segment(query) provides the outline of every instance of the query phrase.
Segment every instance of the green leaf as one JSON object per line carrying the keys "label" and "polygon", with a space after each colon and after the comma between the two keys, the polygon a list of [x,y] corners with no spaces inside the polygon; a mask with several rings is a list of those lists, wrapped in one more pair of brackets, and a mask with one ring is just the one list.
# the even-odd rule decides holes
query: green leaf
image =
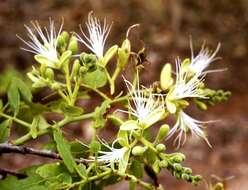
{"label": "green leaf", "polygon": [[39,120],[40,119],[39,116],[35,116],[33,119],[30,130],[30,133],[33,139],[35,139],[37,136],[37,132],[39,131],[37,131]]}
{"label": "green leaf", "polygon": [[144,167],[142,163],[136,160],[133,160],[129,169],[130,174],[131,174],[138,178],[142,178],[143,176]]}
{"label": "green leaf", "polygon": [[87,72],[83,77],[83,83],[93,88],[99,88],[105,86],[105,85],[107,82],[107,77],[105,73],[105,72],[98,68],[98,69],[94,70],[96,71],[91,72]]}
{"label": "green leaf", "polygon": [[70,143],[71,149],[71,151],[74,157],[79,157],[77,158],[83,157],[87,157],[89,154],[89,148],[88,146],[84,144],[79,141],[74,141]]}
{"label": "green leaf", "polygon": [[30,89],[27,84],[24,83],[21,79],[17,78],[16,78],[12,81],[15,82],[23,99],[28,101],[31,102],[32,98],[32,94]]}
{"label": "green leaf", "polygon": [[61,103],[60,106],[60,108],[65,115],[70,116],[77,116],[82,114],[83,113],[83,109],[79,107],[73,106],[71,106],[65,103]]}
{"label": "green leaf", "polygon": [[63,136],[61,131],[57,129],[54,129],[53,132],[54,139],[57,145],[57,149],[65,164],[67,168],[71,173],[73,172],[75,167],[76,167],[76,163],[71,153],[70,146],[70,145],[66,139]]}
{"label": "green leaf", "polygon": [[104,127],[106,121],[107,120],[103,117],[109,107],[110,107],[109,100],[105,100],[101,105],[100,107],[96,107],[95,109],[95,113],[94,120],[95,120],[94,124],[94,128],[100,128]]}
{"label": "green leaf", "polygon": [[7,92],[9,103],[12,109],[14,110],[15,114],[16,116],[19,110],[20,102],[20,95],[18,89],[16,85],[17,84],[12,81],[8,89],[8,94]]}
{"label": "green leaf", "polygon": [[45,180],[40,177],[41,176],[36,175],[32,175],[24,179],[19,180],[15,177],[14,176],[10,176],[3,180],[0,180],[0,189],[3,190],[28,190],[34,187],[35,186],[37,186]]}
{"label": "green leaf", "polygon": [[93,140],[90,145],[90,151],[95,154],[99,152],[97,151],[100,151],[101,147],[101,145],[98,141],[94,140]]}
{"label": "green leaf", "polygon": [[10,130],[11,120],[7,120],[3,121],[0,125],[0,143],[2,143],[6,142],[10,134]]}
{"label": "green leaf", "polygon": [[42,166],[38,168],[37,167],[36,173],[42,177],[43,178],[47,179],[56,177],[57,178],[56,180],[60,181],[65,184],[69,184],[72,183],[72,179],[70,175],[67,171],[67,170],[62,164],[58,163],[50,163],[52,164],[47,164]]}

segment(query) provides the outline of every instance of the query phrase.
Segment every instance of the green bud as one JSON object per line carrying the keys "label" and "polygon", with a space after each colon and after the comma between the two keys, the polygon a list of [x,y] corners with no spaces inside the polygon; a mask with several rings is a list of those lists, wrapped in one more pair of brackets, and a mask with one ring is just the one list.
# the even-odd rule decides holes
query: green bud
{"label": "green bud", "polygon": [[173,176],[177,177],[175,178],[177,179],[181,179],[181,174],[176,171],[173,171]]}
{"label": "green bud", "polygon": [[59,35],[59,37],[57,39],[57,45],[58,47],[62,47],[65,46],[69,39],[69,35],[68,32],[64,31]]}
{"label": "green bud", "polygon": [[177,164],[173,164],[174,169],[177,171],[182,171],[183,168],[182,168],[181,164],[175,163]]}
{"label": "green bud", "polygon": [[192,174],[192,169],[190,168],[184,167],[184,172],[187,174]]}
{"label": "green bud", "polygon": [[202,176],[200,175],[196,175],[195,177],[194,175],[194,180],[198,182],[202,180]]}
{"label": "green bud", "polygon": [[140,146],[135,146],[134,148],[133,146],[132,153],[134,156],[142,156],[145,151],[145,148]]}
{"label": "green bud", "polygon": [[163,68],[160,75],[160,83],[161,87],[163,90],[167,90],[173,83],[172,73],[172,69],[171,64],[167,63]]}
{"label": "green bud", "polygon": [[153,169],[156,174],[158,174],[160,171],[161,170],[159,164],[160,166],[160,161],[158,160],[156,160],[152,166]]}
{"label": "green bud", "polygon": [[186,180],[187,182],[190,178],[189,175],[184,173],[182,175],[182,179]]}
{"label": "green bud", "polygon": [[186,159],[184,158],[186,158],[184,154],[180,153],[176,153],[173,157],[173,161],[177,163],[180,163]]}
{"label": "green bud", "polygon": [[119,46],[116,45],[112,46],[112,47],[108,49],[103,58],[101,61],[101,62],[100,66],[105,67],[107,64],[116,53],[118,49],[118,47]]}
{"label": "green bud", "polygon": [[127,63],[130,55],[131,49],[131,45],[129,40],[127,39],[125,39],[122,44],[121,48],[118,49],[118,61],[117,63],[118,67],[123,68]]}
{"label": "green bud", "polygon": [[77,59],[76,59],[73,64],[72,73],[72,77],[77,77],[78,75],[79,70],[81,65],[80,64],[79,60]]}
{"label": "green bud", "polygon": [[216,184],[215,184],[213,188],[213,190],[224,190],[224,186],[222,182],[221,184],[220,182]]}
{"label": "green bud", "polygon": [[79,70],[80,74],[81,75],[85,74],[88,70],[89,69],[85,66],[81,66]]}
{"label": "green bud", "polygon": [[197,100],[195,100],[195,102],[198,108],[202,110],[207,110],[208,106],[207,108],[207,104],[201,101]]}
{"label": "green bud", "polygon": [[165,124],[163,124],[160,128],[156,138],[155,142],[157,142],[157,143],[162,141],[163,140],[164,140],[168,133],[170,128],[169,129],[169,125]]}
{"label": "green bud", "polygon": [[45,64],[41,64],[40,68],[40,72],[42,77],[46,76],[47,65]]}
{"label": "green bud", "polygon": [[164,144],[160,144],[156,145],[156,147],[157,151],[161,152],[165,151],[166,147]]}
{"label": "green bud", "polygon": [[45,76],[49,79],[52,80],[54,80],[54,72],[51,68],[47,68],[45,72]]}
{"label": "green bud", "polygon": [[78,50],[78,45],[77,38],[74,36],[72,36],[69,42],[68,49],[69,50],[71,50],[72,54],[76,54]]}
{"label": "green bud", "polygon": [[168,162],[165,160],[163,160],[159,162],[159,166],[160,168],[164,168],[168,167]]}

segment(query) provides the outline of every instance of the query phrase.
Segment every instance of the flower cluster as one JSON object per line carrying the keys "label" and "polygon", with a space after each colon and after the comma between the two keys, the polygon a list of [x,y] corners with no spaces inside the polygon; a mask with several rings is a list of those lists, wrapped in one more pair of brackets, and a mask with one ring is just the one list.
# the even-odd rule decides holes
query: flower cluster
{"label": "flower cluster", "polygon": [[[40,64],[32,67],[32,71],[26,74],[32,80],[32,88],[37,89],[49,88],[47,97],[56,96],[55,100],[42,105],[32,101],[32,91],[22,82],[17,80],[10,84],[8,95],[8,101],[6,105],[0,105],[0,116],[6,118],[1,125],[8,130],[7,124],[13,121],[25,127],[27,133],[12,142],[18,145],[48,133],[51,141],[59,155],[52,152],[52,157],[61,158],[62,167],[56,163],[40,165],[34,170],[38,180],[37,184],[54,189],[87,189],[91,187],[95,189],[102,189],[106,182],[116,183],[123,179],[130,180],[130,189],[134,189],[137,184],[149,190],[162,189],[161,185],[156,184],[152,185],[143,181],[141,172],[146,170],[153,175],[158,174],[162,169],[166,169],[176,178],[185,180],[196,185],[202,178],[198,175],[192,175],[191,169],[181,165],[185,158],[181,152],[166,153],[165,141],[172,138],[177,148],[184,144],[189,133],[204,140],[210,146],[205,129],[205,125],[213,121],[201,121],[188,114],[187,108],[192,104],[205,111],[209,106],[227,99],[230,93],[222,90],[213,90],[206,87],[205,78],[208,73],[215,72],[221,70],[208,70],[209,65],[217,59],[216,55],[220,47],[219,43],[215,51],[211,51],[203,45],[198,54],[194,55],[193,48],[191,44],[191,57],[183,60],[178,57],[175,61],[175,72],[172,64],[165,64],[160,74],[160,81],[156,81],[146,88],[140,83],[139,75],[143,68],[137,64],[130,64],[127,71],[131,79],[127,80],[123,77],[126,89],[117,88],[116,80],[120,78],[123,71],[128,63],[133,63],[141,62],[144,48],[137,52],[133,52],[129,38],[131,29],[133,30],[137,24],[130,27],[121,45],[114,44],[110,48],[106,49],[105,45],[112,26],[105,20],[101,21],[90,12],[86,24],[87,34],[81,25],[81,35],[73,32],[62,31],[63,22],[57,31],[54,21],[50,20],[49,28],[43,27],[37,22],[31,22],[31,26],[25,26],[29,40],[19,37],[27,47],[23,49],[34,54],[35,60]],[[73,122],[83,121],[89,119],[93,122],[87,122],[92,129],[91,140],[88,145],[76,140],[68,141],[64,136],[63,127]],[[116,125],[118,131],[112,143],[99,139],[100,133],[107,126]],[[95,95],[99,97],[99,104],[92,109],[83,108],[77,104],[79,99],[83,99],[92,106],[96,105]],[[46,121],[47,112],[62,116],[60,121]],[[172,127],[164,123],[169,116],[176,119]],[[81,52],[78,47],[80,43],[86,46],[91,52]],[[23,117],[28,107],[31,118]],[[156,124],[160,128],[157,130],[151,130]],[[64,180],[62,184],[60,180],[59,176]],[[46,155],[51,153],[46,151]]]}

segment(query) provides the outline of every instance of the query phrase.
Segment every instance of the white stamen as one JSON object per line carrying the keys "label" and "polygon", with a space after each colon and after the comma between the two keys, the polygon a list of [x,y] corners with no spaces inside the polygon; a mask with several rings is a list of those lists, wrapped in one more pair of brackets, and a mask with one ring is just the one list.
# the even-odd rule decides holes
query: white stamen
{"label": "white stamen", "polygon": [[41,55],[45,57],[50,61],[53,62],[57,62],[58,60],[57,45],[57,38],[60,34],[63,26],[63,23],[62,23],[58,32],[57,33],[54,25],[54,21],[50,19],[49,31],[45,26],[43,32],[42,29],[37,21],[33,22],[31,22],[32,27],[25,25],[25,27],[28,33],[27,34],[29,38],[30,39],[26,41],[22,38],[17,35],[18,38],[25,43],[28,47],[29,48],[21,48],[24,50],[33,53],[37,55]]}
{"label": "white stamen", "polygon": [[150,125],[154,123],[160,119],[163,114],[165,109],[164,104],[164,99],[162,95],[155,94],[150,91],[144,87],[143,86],[140,90],[139,81],[137,81],[137,90],[128,80],[124,79],[130,95],[131,95],[134,106],[132,104],[130,100],[129,103],[129,111],[120,110],[123,112],[130,114],[134,116],[138,119],[139,123],[146,125]]}
{"label": "white stamen", "polygon": [[191,42],[191,58],[189,67],[197,76],[201,76],[211,72],[217,72],[221,70],[217,69],[219,70],[215,70],[205,71],[205,70],[212,62],[218,59],[218,57],[215,57],[219,50],[221,45],[219,42],[216,49],[213,53],[207,48],[205,48],[204,44],[203,44],[201,49],[197,56],[194,57],[194,55],[193,46]]}
{"label": "white stamen", "polygon": [[99,58],[103,57],[105,43],[111,29],[112,24],[110,25],[107,24],[106,20],[105,18],[102,26],[101,22],[95,17],[93,17],[93,12],[90,12],[88,16],[88,22],[86,22],[87,29],[89,34],[89,37],[84,33],[82,28],[80,25],[80,29],[82,33],[84,38],[82,38],[77,34],[76,34],[78,41],[82,42],[85,45]]}
{"label": "white stamen", "polygon": [[172,92],[172,95],[173,99],[179,99],[196,97],[201,98],[205,98],[204,95],[199,92],[198,88],[200,84],[203,80],[203,77],[199,78],[198,79],[198,75],[195,76],[188,79],[189,78],[187,74],[188,73],[185,73],[182,67],[180,59],[176,59],[176,81],[175,86]]}
{"label": "white stamen", "polygon": [[207,123],[214,122],[212,121],[200,121],[193,118],[182,111],[181,110],[178,114],[178,117],[176,123],[171,129],[168,134],[167,139],[171,138],[177,131],[178,133],[178,134],[174,141],[174,144],[177,144],[177,148],[178,148],[185,143],[186,139],[186,133],[189,131],[191,134],[204,139],[207,143],[210,147],[211,146],[203,130],[204,126],[203,125]]}

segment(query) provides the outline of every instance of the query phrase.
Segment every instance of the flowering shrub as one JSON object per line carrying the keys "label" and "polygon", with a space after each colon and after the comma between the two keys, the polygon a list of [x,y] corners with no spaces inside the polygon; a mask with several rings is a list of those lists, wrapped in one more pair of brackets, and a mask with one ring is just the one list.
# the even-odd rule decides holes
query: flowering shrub
{"label": "flowering shrub", "polygon": [[[196,104],[200,110],[207,110],[208,107],[229,98],[230,92],[208,89],[203,80],[207,74],[219,70],[207,70],[209,64],[216,60],[216,55],[220,47],[219,44],[213,53],[203,45],[198,55],[194,55],[192,46],[192,57],[183,60],[176,58],[176,68],[174,72],[171,64],[165,64],[160,75],[160,80],[149,87],[145,87],[140,84],[139,75],[143,68],[141,53],[133,53],[128,33],[135,25],[129,28],[126,37],[121,46],[114,45],[106,51],[104,46],[112,26],[105,19],[103,23],[90,13],[86,22],[87,32],[81,29],[81,34],[64,32],[62,23],[57,31],[54,23],[51,19],[49,28],[42,28],[38,22],[32,22],[30,26],[26,26],[28,39],[18,36],[24,43],[23,50],[33,53],[37,63],[27,75],[32,82],[32,89],[19,78],[13,78],[9,85],[7,93],[8,100],[2,100],[0,106],[0,142],[0,154],[9,153],[31,154],[54,159],[54,162],[46,163],[16,171],[1,169],[2,179],[0,183],[0,190],[34,190],[53,189],[70,190],[103,189],[106,185],[114,184],[128,179],[130,188],[135,190],[137,185],[145,189],[163,189],[156,177],[162,169],[168,170],[175,178],[184,180],[196,186],[201,180],[202,176],[193,174],[191,169],[182,165],[186,155],[179,152],[166,153],[166,139],[173,139],[177,149],[185,143],[188,134],[201,138],[210,146],[204,127],[214,121],[202,121],[195,119],[184,110],[191,104]],[[63,130],[69,123],[89,120],[93,121],[91,126],[94,132],[90,143],[77,140],[70,141],[66,139]],[[114,141],[110,143],[98,137],[100,130],[110,123],[117,126],[118,130]],[[50,89],[48,96],[57,96],[55,100],[43,104],[32,101],[32,94],[36,89]],[[92,112],[85,113],[84,109],[76,104],[78,100],[83,99],[91,102],[94,94],[103,100]],[[50,143],[39,150],[24,146],[28,142],[46,134],[50,135]],[[161,125],[155,137],[151,136],[151,128],[157,123],[163,121],[169,117],[176,117],[175,125],[171,127],[166,124]],[[24,134],[19,138],[8,140],[12,123],[21,128]],[[131,81],[127,80],[125,76],[119,77],[128,64],[134,68]],[[47,113],[54,113],[64,116],[58,121],[49,121],[46,117]],[[127,90],[116,91],[116,79],[123,80]],[[89,52],[79,52],[78,47],[79,43],[89,48]],[[145,182],[143,178],[144,172],[152,179],[152,183]],[[110,73],[109,64],[114,64],[114,71]]]}

